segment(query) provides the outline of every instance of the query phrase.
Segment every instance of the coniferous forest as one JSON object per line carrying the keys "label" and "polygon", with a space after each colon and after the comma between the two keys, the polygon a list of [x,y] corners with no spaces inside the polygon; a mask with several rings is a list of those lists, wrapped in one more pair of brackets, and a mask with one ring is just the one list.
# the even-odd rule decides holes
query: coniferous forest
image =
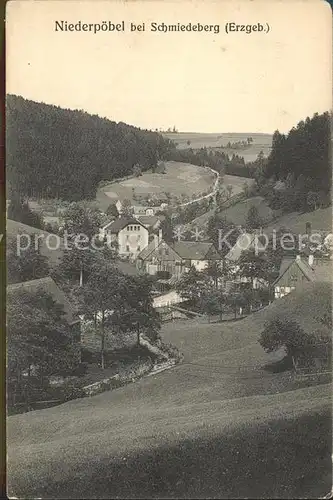
{"label": "coniferous forest", "polygon": [[[330,128],[330,113],[317,114],[300,122],[286,134],[274,132],[271,153],[267,159],[260,154],[255,162],[244,163],[244,159],[235,155],[231,159],[223,152],[206,148],[177,150],[176,144],[159,133],[134,127],[121,122],[117,123],[82,111],[63,109],[57,106],[34,102],[15,95],[8,95],[6,108],[7,148],[7,176],[9,191],[13,189],[17,196],[28,197],[59,198],[72,201],[94,198],[100,180],[112,180],[135,173],[138,168],[142,171],[155,168],[159,159],[188,162],[198,165],[206,165],[220,172],[255,178],[262,194],[267,198],[273,208],[282,207],[286,210],[305,210],[329,204],[331,199]],[[280,180],[285,182],[285,191],[274,191],[273,184]]]}
{"label": "coniferous forest", "polygon": [[8,95],[6,105],[6,122],[7,136],[6,147],[8,188],[23,196],[58,198],[71,201],[94,198],[100,180],[111,180],[131,174],[136,165],[143,171],[156,166],[158,159],[164,159],[169,149],[174,147],[170,140],[162,137],[159,133],[140,129],[123,123],[118,123],[82,111],[63,109],[57,106],[34,102],[15,95]]}
{"label": "coniferous forest", "polygon": [[[255,162],[254,176],[262,190],[262,194],[266,197],[272,208],[281,208],[286,211],[301,210],[305,211],[327,206],[331,204],[332,169],[331,164],[331,114],[327,112],[322,114],[315,113],[312,118],[307,117],[305,121],[301,121],[286,134],[276,131],[273,136],[271,153],[267,159],[260,158]],[[281,181],[285,185],[281,191],[272,189],[276,181]]]}

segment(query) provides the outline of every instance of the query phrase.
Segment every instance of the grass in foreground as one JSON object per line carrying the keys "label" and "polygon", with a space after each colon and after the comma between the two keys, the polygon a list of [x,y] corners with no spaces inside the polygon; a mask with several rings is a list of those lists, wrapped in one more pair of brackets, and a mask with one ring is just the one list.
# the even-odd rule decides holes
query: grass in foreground
{"label": "grass in foreground", "polygon": [[331,415],[329,411],[323,411],[288,420],[271,420],[265,423],[255,423],[217,436],[183,441],[176,446],[164,446],[149,452],[131,455],[119,460],[108,459],[99,461],[93,468],[79,471],[76,477],[66,480],[59,478],[40,489],[35,489],[35,494],[43,498],[222,498],[230,499],[245,498],[318,498],[328,493],[332,486],[331,467]]}

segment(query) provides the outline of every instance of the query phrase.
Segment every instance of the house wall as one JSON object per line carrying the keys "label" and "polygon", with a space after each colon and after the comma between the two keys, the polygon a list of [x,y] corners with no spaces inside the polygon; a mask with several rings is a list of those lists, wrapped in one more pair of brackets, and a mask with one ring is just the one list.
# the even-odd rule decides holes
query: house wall
{"label": "house wall", "polygon": [[192,265],[199,271],[201,271],[207,268],[209,263],[208,260],[191,260],[191,265]]}
{"label": "house wall", "polygon": [[135,259],[138,254],[148,245],[148,241],[149,235],[148,230],[142,226],[138,224],[131,224],[122,229],[118,234],[118,249],[119,255],[126,256]]}
{"label": "house wall", "polygon": [[289,268],[280,279],[275,284],[275,298],[280,298],[288,294],[298,286],[305,283],[309,281],[307,277],[306,277],[298,266],[295,261]]}
{"label": "house wall", "polygon": [[184,300],[177,292],[173,290],[169,292],[153,299],[153,307],[155,308],[168,306],[173,304],[177,304],[184,301]]}
{"label": "house wall", "polygon": [[289,294],[291,291],[295,290],[295,286],[275,286],[274,295],[276,299],[284,297],[284,296]]}

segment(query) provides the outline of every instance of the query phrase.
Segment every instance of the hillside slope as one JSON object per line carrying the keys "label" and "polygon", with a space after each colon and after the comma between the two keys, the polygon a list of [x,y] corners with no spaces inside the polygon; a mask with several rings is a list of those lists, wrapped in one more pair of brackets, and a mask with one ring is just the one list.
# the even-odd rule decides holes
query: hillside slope
{"label": "hillside slope", "polygon": [[273,229],[278,230],[281,226],[296,234],[304,234],[307,222],[311,222],[312,229],[315,233],[316,230],[332,232],[332,208],[330,205],[329,207],[315,210],[315,211],[304,213],[293,212],[282,216],[265,227],[265,232],[270,233]]}
{"label": "hillside slope", "polygon": [[134,165],[139,164],[142,171],[157,165],[157,157],[163,157],[164,153],[173,147],[170,141],[159,134],[122,123],[116,123],[110,120],[78,110],[71,110],[36,102],[14,95],[7,95],[6,100],[6,122],[7,138],[6,149],[7,179],[14,190],[24,195],[33,197],[60,198],[72,201],[94,198],[99,181],[116,179],[133,173]]}
{"label": "hillside slope", "polygon": [[187,323],[165,326],[162,333],[164,340],[172,341],[185,352],[185,362],[172,369],[119,389],[87,399],[73,401],[54,408],[13,416],[8,419],[9,466],[10,494],[21,497],[104,498],[194,497],[236,498],[247,497],[290,498],[301,493],[309,496],[309,487],[318,486],[316,493],[325,494],[330,477],[330,448],[329,444],[331,395],[330,384],[294,390],[288,375],[265,373],[261,368],[267,361],[280,358],[282,353],[267,356],[256,341],[260,330],[269,315],[289,308],[290,314],[303,314],[305,321],[312,318],[314,310],[304,301],[307,296],[309,302],[321,292],[321,302],[330,298],[331,288],[312,286],[288,300],[282,299],[250,317],[233,323],[217,325]]}

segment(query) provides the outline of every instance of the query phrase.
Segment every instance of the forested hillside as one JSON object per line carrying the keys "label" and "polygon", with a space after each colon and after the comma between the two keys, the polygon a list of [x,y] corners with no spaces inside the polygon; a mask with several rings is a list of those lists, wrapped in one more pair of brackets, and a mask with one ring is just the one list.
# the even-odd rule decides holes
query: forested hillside
{"label": "forested hillside", "polygon": [[174,147],[169,139],[163,137],[158,133],[144,130],[122,123],[117,123],[82,111],[63,109],[57,106],[34,102],[15,95],[8,95],[6,106],[7,148],[7,178],[10,187],[22,196],[56,197],[71,200],[89,199],[94,197],[98,183],[102,180],[110,180],[131,174],[134,167],[145,170],[156,166],[158,158],[164,159],[168,150]]}
{"label": "forested hillside", "polygon": [[272,208],[282,208],[286,211],[315,209],[329,205],[331,200],[331,179],[332,175],[330,157],[331,132],[330,127],[331,117],[329,113],[316,114],[312,117],[300,122],[285,135],[276,130],[273,136],[272,149],[268,159],[260,158],[256,161],[257,167],[254,171],[255,177],[263,195],[269,200]]}

